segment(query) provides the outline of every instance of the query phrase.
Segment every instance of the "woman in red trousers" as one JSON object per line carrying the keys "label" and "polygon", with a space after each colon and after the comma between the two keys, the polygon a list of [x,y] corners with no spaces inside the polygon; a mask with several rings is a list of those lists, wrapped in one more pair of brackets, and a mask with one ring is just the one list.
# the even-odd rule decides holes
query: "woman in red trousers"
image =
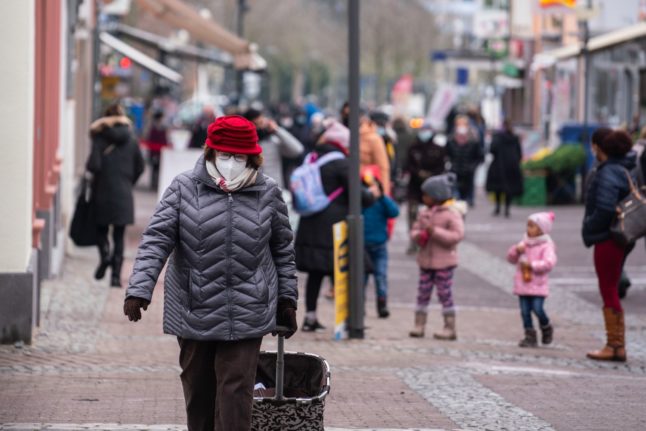
{"label": "woman in red trousers", "polygon": [[594,177],[589,183],[586,198],[586,206],[582,232],[584,242],[587,247],[594,246],[594,263],[603,302],[603,312],[607,337],[606,345],[602,349],[587,353],[588,358],[596,360],[626,361],[624,313],[619,298],[618,285],[627,249],[614,241],[610,234],[610,228],[616,216],[616,207],[630,192],[630,173],[635,166],[635,154],[631,152],[632,142],[628,134],[622,131],[614,131],[597,140],[593,137],[592,148],[599,163]]}

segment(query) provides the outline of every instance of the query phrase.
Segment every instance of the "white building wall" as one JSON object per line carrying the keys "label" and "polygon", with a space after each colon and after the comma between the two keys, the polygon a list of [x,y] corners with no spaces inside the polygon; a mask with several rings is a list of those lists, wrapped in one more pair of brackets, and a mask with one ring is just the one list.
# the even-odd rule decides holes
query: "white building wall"
{"label": "white building wall", "polygon": [[0,37],[0,56],[3,60],[0,64],[0,92],[2,99],[0,106],[0,184],[3,184],[3,205],[0,205],[0,272],[26,272],[31,255],[32,246],[33,154],[35,51],[35,4],[33,0],[1,0],[0,5],[0,26],[3,34],[11,37]]}

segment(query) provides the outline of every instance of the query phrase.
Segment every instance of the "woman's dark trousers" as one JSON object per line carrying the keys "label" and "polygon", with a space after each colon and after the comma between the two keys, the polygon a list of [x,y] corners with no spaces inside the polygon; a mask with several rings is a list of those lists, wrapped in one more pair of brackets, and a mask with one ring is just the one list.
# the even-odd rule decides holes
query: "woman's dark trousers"
{"label": "woman's dark trousers", "polygon": [[312,312],[317,310],[317,304],[321,286],[324,278],[329,275],[331,279],[332,285],[333,287],[334,285],[333,277],[329,274],[322,272],[317,271],[313,271],[308,273],[306,284],[306,311]]}
{"label": "woman's dark trousers", "polygon": [[504,212],[505,216],[510,216],[511,198],[510,194],[499,192],[495,192],[495,214],[498,215],[500,214],[501,206],[504,200]]}
{"label": "woman's dark trousers", "polygon": [[[121,225],[113,225],[112,235],[113,243],[113,248],[112,255],[109,254],[110,247],[108,238],[109,226],[97,226],[96,230],[97,234],[97,244],[100,254],[101,262],[95,274],[95,278],[99,279],[103,278],[103,274],[108,266],[112,266],[111,286],[120,287],[120,277],[123,260],[125,230],[125,226]],[[103,268],[102,272],[99,270]]]}
{"label": "woman's dark trousers", "polygon": [[234,341],[196,341],[178,337],[180,348],[180,356],[181,378],[186,405],[188,431],[249,431],[251,427],[252,406],[257,364],[262,338]]}

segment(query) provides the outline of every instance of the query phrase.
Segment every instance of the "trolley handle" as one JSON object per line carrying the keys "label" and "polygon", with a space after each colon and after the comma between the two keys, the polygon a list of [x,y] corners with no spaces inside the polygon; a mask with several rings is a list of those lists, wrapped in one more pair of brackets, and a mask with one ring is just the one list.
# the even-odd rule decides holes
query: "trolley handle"
{"label": "trolley handle", "polygon": [[285,337],[279,333],[289,331],[289,328],[282,326],[277,326],[275,331],[279,332],[278,337],[277,348],[276,371],[275,380],[276,386],[275,395],[275,399],[280,401],[284,399],[284,345]]}

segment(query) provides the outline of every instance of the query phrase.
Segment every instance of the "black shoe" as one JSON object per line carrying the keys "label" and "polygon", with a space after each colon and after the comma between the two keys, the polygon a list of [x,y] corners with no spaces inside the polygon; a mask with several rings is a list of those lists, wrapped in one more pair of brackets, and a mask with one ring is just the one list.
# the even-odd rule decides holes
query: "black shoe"
{"label": "black shoe", "polygon": [[388,318],[390,314],[390,313],[387,307],[387,299],[385,298],[378,298],[377,303],[377,310],[379,318]]}
{"label": "black shoe", "polygon": [[546,326],[541,326],[541,329],[542,337],[541,341],[543,345],[548,345],[552,343],[553,339],[553,329],[552,325],[548,323]]}
{"label": "black shoe", "polygon": [[111,260],[109,256],[109,246],[107,244],[98,246],[99,250],[100,258],[100,262],[95,271],[94,276],[95,280],[100,280],[104,277],[107,270],[111,263]]}
{"label": "black shoe", "polygon": [[318,320],[314,320],[313,322],[310,321],[306,318],[303,323],[301,330],[303,332],[321,332],[325,330],[326,328],[322,325],[320,324]]}

